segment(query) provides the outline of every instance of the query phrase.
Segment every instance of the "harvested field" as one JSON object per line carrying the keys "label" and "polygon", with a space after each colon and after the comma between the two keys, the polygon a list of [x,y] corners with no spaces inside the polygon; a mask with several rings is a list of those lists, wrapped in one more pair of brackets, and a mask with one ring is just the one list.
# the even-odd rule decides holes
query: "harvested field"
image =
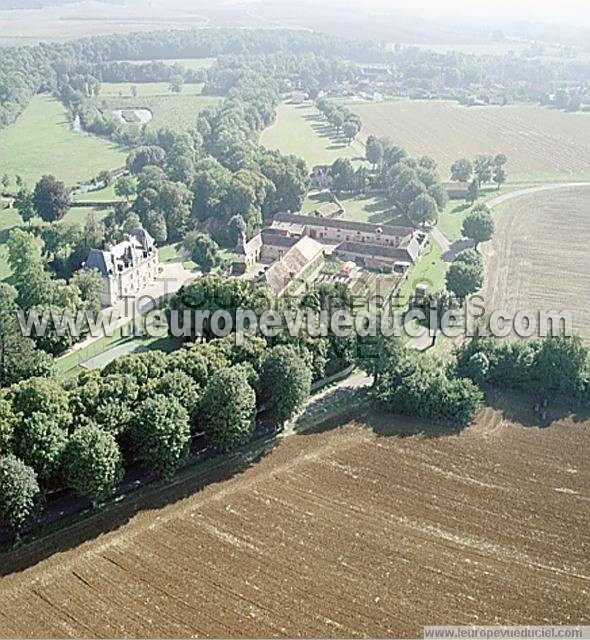
{"label": "harvested field", "polygon": [[532,181],[581,179],[590,177],[590,113],[568,113],[528,104],[520,104],[509,106],[465,107],[453,102],[399,100],[379,103],[350,102],[346,105],[358,114],[363,122],[362,136],[373,134],[389,137],[413,155],[430,155],[437,161],[443,179],[449,178],[451,162],[462,157],[473,158],[478,154],[505,153],[509,159],[507,169],[510,181]]}
{"label": "harvested field", "polygon": [[[590,423],[563,417],[543,430],[534,424],[530,403],[492,401],[498,408],[485,410],[476,424],[458,435],[443,435],[423,423],[365,412],[349,423],[324,424],[316,433],[285,438],[270,454],[232,478],[210,483],[202,492],[194,478],[118,507],[2,561],[5,574],[20,561],[31,568],[5,576],[0,583],[0,628],[2,636],[163,637],[210,636],[421,637],[423,624],[573,624],[590,622],[590,548],[588,540],[590,487]],[[35,553],[48,554],[56,547],[63,551],[43,561]],[[102,527],[110,527],[110,532],[84,543]],[[562,415],[559,408],[549,407],[552,419]]]}
{"label": "harvested field", "polygon": [[520,197],[503,204],[496,220],[496,230],[492,241],[484,245],[486,269],[486,281],[484,285],[484,299],[488,308],[504,309],[512,313],[523,309],[538,310],[566,309],[572,311],[574,328],[590,341],[590,317],[589,310],[590,290],[590,254],[587,249],[590,238],[590,186],[552,190]]}

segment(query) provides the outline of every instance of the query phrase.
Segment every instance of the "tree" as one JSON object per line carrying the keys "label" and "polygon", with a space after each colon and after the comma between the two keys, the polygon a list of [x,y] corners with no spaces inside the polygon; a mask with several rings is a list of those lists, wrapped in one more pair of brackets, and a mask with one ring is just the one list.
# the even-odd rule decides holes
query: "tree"
{"label": "tree", "polygon": [[62,219],[68,211],[70,206],[70,197],[64,183],[58,180],[53,176],[49,175],[45,175],[36,184],[33,195],[33,203],[36,213],[46,222],[50,222]]}
{"label": "tree", "polygon": [[199,267],[203,273],[209,273],[215,267],[220,264],[219,247],[209,236],[198,232],[192,232],[187,235],[183,243],[184,247],[190,252],[191,258]]}
{"label": "tree", "polygon": [[25,273],[32,269],[37,270],[43,269],[39,247],[37,241],[33,235],[18,228],[14,228],[10,232],[8,239],[8,261],[16,281],[18,282],[22,280]]}
{"label": "tree", "polygon": [[350,144],[359,132],[360,128],[357,122],[349,120],[343,123],[343,131],[344,135]]}
{"label": "tree", "polygon": [[499,166],[495,168],[493,176],[493,181],[497,184],[498,192],[503,184],[507,181],[507,176],[506,172],[503,167]]}
{"label": "tree", "polygon": [[145,215],[143,222],[145,228],[158,244],[163,244],[167,241],[168,233],[166,221],[162,213],[155,211],[148,211]]}
{"label": "tree", "polygon": [[451,166],[451,178],[455,181],[466,182],[470,180],[473,172],[473,164],[467,159],[463,158],[454,162]]}
{"label": "tree", "polygon": [[136,460],[159,477],[170,479],[179,467],[185,463],[188,457],[188,447],[190,440],[189,415],[176,398],[157,395],[144,401],[138,406],[131,430],[131,435]]}
{"label": "tree", "polygon": [[455,307],[454,301],[451,295],[446,291],[440,291],[436,293],[430,293],[425,296],[422,301],[421,308],[424,313],[425,318],[422,322],[425,327],[429,330],[432,337],[432,341],[431,346],[434,347],[439,331],[445,326],[443,321],[445,313],[451,310]]}
{"label": "tree", "polygon": [[18,308],[17,301],[17,292],[12,286],[0,282],[0,386],[4,387],[16,383],[34,376],[47,376],[51,374],[54,360],[49,355],[35,348],[33,340],[22,335],[16,314]]}
{"label": "tree", "polygon": [[369,375],[373,377],[373,389],[379,384],[380,377],[387,367],[392,365],[397,359],[401,358],[404,352],[404,347],[400,340],[394,337],[386,338],[377,331],[376,335],[355,335],[355,348],[353,360],[357,367]]}
{"label": "tree", "polygon": [[107,170],[103,170],[98,174],[97,179],[97,181],[106,188],[112,184],[112,179],[113,177],[111,171]]}
{"label": "tree", "polygon": [[60,425],[57,419],[53,416],[38,412],[32,412],[19,427],[16,434],[15,451],[19,458],[34,469],[41,483],[48,485],[57,480],[61,467],[63,454],[67,441],[67,433]]}
{"label": "tree", "polygon": [[311,372],[303,360],[291,347],[279,345],[269,351],[263,363],[260,375],[260,395],[261,401],[271,417],[276,420],[282,425],[304,407],[309,396],[311,381]]}
{"label": "tree", "polygon": [[377,137],[373,135],[369,135],[367,139],[365,149],[365,156],[368,162],[372,164],[374,169],[382,161],[383,155],[383,146]]}
{"label": "tree", "polygon": [[201,389],[198,383],[187,373],[181,370],[170,370],[153,380],[148,385],[148,395],[161,395],[168,397],[176,398],[188,413],[190,419],[193,420],[197,411],[199,401],[201,397]]}
{"label": "tree", "polygon": [[494,221],[489,210],[480,209],[471,211],[464,220],[462,227],[462,232],[464,236],[473,240],[477,249],[480,243],[490,240],[494,232]]}
{"label": "tree", "polygon": [[479,187],[490,182],[492,178],[492,170],[494,158],[488,155],[478,155],[474,164],[474,171]]}
{"label": "tree", "polygon": [[4,174],[1,181],[4,193],[8,193],[8,189],[10,185],[10,178],[8,174]]}
{"label": "tree", "polygon": [[0,457],[13,453],[14,437],[15,430],[18,422],[17,417],[13,411],[11,403],[4,398],[0,398]]}
{"label": "tree", "polygon": [[247,442],[253,429],[256,406],[256,397],[254,391],[248,382],[246,372],[238,366],[221,370],[211,378],[203,396],[199,413],[200,423],[212,443],[223,451],[229,451],[237,448]]}
{"label": "tree", "polygon": [[0,459],[0,526],[8,528],[15,533],[18,541],[22,529],[29,523],[37,519],[43,503],[43,497],[34,471],[13,455],[8,455]]}
{"label": "tree", "polygon": [[483,270],[479,266],[459,261],[455,261],[450,266],[446,275],[446,280],[447,288],[461,300],[470,294],[480,289],[483,283]]}
{"label": "tree", "polygon": [[413,202],[409,205],[408,214],[408,218],[413,225],[423,225],[429,222],[436,222],[438,215],[438,211],[436,201],[429,195],[424,193],[417,196]]}
{"label": "tree", "polygon": [[354,175],[354,168],[349,158],[338,158],[332,165],[331,172],[334,190],[338,192],[347,191],[351,191],[353,187]]}
{"label": "tree", "polygon": [[14,204],[15,207],[18,211],[24,223],[25,222],[30,222],[35,215],[35,210],[33,198],[33,194],[29,189],[20,188],[15,197]]}
{"label": "tree", "polygon": [[100,501],[108,497],[123,478],[123,471],[121,454],[114,437],[94,424],[78,428],[70,437],[64,452],[64,467],[67,484],[79,495],[87,497],[95,506]]}
{"label": "tree", "polygon": [[130,176],[122,176],[115,182],[114,189],[115,194],[119,197],[124,197],[128,201],[135,195],[136,191],[136,183],[134,179]]}
{"label": "tree", "polygon": [[176,74],[170,77],[169,88],[172,93],[180,94],[182,91],[184,82],[184,78],[180,74]]}
{"label": "tree", "polygon": [[141,146],[131,152],[127,158],[126,163],[127,167],[131,173],[138,174],[142,169],[148,165],[154,165],[159,166],[163,165],[166,158],[166,153],[163,148],[156,145],[150,146]]}
{"label": "tree", "polygon": [[479,195],[479,187],[478,183],[475,178],[469,185],[467,194],[466,198],[468,202],[473,203],[478,199]]}

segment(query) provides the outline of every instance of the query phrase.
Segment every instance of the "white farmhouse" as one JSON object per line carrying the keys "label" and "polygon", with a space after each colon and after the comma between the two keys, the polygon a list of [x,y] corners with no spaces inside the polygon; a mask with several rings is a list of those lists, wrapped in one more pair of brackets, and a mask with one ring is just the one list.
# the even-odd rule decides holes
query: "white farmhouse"
{"label": "white farmhouse", "polygon": [[157,277],[158,269],[158,251],[155,245],[155,241],[147,231],[141,227],[137,227],[121,242],[104,250],[92,249],[84,266],[88,270],[94,269],[98,270],[102,277],[102,286],[99,296],[101,304],[106,307],[115,305],[122,298],[139,294]]}

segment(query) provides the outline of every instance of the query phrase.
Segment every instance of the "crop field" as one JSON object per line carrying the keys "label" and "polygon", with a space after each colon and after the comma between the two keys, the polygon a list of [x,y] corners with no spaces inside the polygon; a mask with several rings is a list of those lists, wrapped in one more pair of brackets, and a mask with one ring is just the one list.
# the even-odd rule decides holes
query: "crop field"
{"label": "crop field", "polygon": [[87,180],[97,175],[102,169],[114,169],[125,164],[126,152],[115,144],[88,134],[74,132],[65,111],[59,102],[46,95],[37,95],[16,122],[0,131],[0,174],[8,174],[14,182],[14,175],[21,175],[30,187],[44,174],[50,172],[70,186],[78,182]]}
{"label": "crop field", "polygon": [[572,311],[574,326],[586,340],[590,340],[590,321],[588,300],[590,300],[590,255],[588,251],[588,217],[590,210],[590,187],[559,189],[521,197],[504,204],[496,219],[496,230],[492,241],[484,245],[486,271],[484,298],[489,308],[503,309],[512,312],[522,309],[538,310],[565,309]]}
{"label": "crop field", "polygon": [[339,157],[348,157],[353,158],[363,154],[337,135],[331,127],[312,105],[295,105],[284,103],[278,106],[276,122],[262,132],[260,143],[270,149],[277,149],[286,154],[294,154],[304,159],[310,168],[314,165],[331,163]]}
{"label": "crop field", "polygon": [[347,106],[361,117],[363,124],[362,137],[371,134],[389,137],[413,155],[430,155],[437,161],[441,175],[445,179],[449,178],[451,162],[461,157],[473,158],[478,154],[505,153],[509,159],[507,167],[509,180],[519,182],[554,180],[565,181],[590,178],[590,114],[586,113],[568,113],[532,105],[519,104],[506,107],[464,107],[452,102],[400,100],[378,103],[346,102]]}
{"label": "crop field", "polygon": [[[227,480],[214,465],[200,478],[193,475],[78,524],[38,545],[24,548],[3,560],[0,589],[1,635],[15,637],[208,637],[361,637],[421,637],[423,624],[586,624],[590,621],[588,544],[590,477],[587,455],[590,444],[590,423],[562,417],[561,408],[551,407],[557,421],[545,429],[535,425],[530,405],[513,398],[508,405],[494,403],[471,428],[451,436],[421,422],[366,412],[320,425],[316,432],[288,437],[254,464],[235,455],[236,472]],[[92,540],[106,526],[110,531]],[[13,566],[31,566],[12,573]],[[508,412],[523,422],[511,422]]]}

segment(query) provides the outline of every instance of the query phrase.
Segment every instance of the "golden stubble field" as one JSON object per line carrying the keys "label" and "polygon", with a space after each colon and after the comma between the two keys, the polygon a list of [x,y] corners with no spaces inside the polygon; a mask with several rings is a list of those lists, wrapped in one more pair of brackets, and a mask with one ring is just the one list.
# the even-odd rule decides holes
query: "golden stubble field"
{"label": "golden stubble field", "polygon": [[[38,547],[23,550],[1,562],[5,576],[0,583],[0,635],[16,637],[181,637],[192,636],[299,637],[420,636],[424,624],[561,624],[590,623],[590,468],[590,422],[576,421],[550,405],[550,418],[560,418],[547,428],[536,427],[529,405],[492,399],[492,405],[472,427],[457,435],[443,435],[416,421],[366,412],[312,434],[285,437],[271,453],[230,479],[220,480],[197,492],[197,484],[166,489],[169,506],[155,508],[162,496],[144,499],[143,508],[133,513],[125,504],[112,514],[111,532],[98,535],[100,520],[79,525]],[[31,565],[25,570],[9,573],[16,562]],[[41,560],[56,545],[65,549],[72,547]]]}
{"label": "golden stubble field", "polygon": [[477,155],[504,153],[509,159],[507,170],[511,181],[536,181],[590,179],[590,113],[567,113],[530,104],[482,107],[464,107],[454,102],[398,100],[379,103],[350,102],[346,105],[361,117],[363,124],[361,138],[370,135],[387,136],[414,156],[429,155],[437,161],[442,178],[450,178],[450,166],[457,158],[466,157],[472,159]]}
{"label": "golden stubble field", "polygon": [[486,273],[483,294],[487,309],[504,309],[512,313],[521,310],[569,310],[572,314],[574,327],[586,340],[590,339],[590,187],[576,187],[546,191],[520,197],[503,204],[496,217],[496,227],[493,239],[483,246]]}

